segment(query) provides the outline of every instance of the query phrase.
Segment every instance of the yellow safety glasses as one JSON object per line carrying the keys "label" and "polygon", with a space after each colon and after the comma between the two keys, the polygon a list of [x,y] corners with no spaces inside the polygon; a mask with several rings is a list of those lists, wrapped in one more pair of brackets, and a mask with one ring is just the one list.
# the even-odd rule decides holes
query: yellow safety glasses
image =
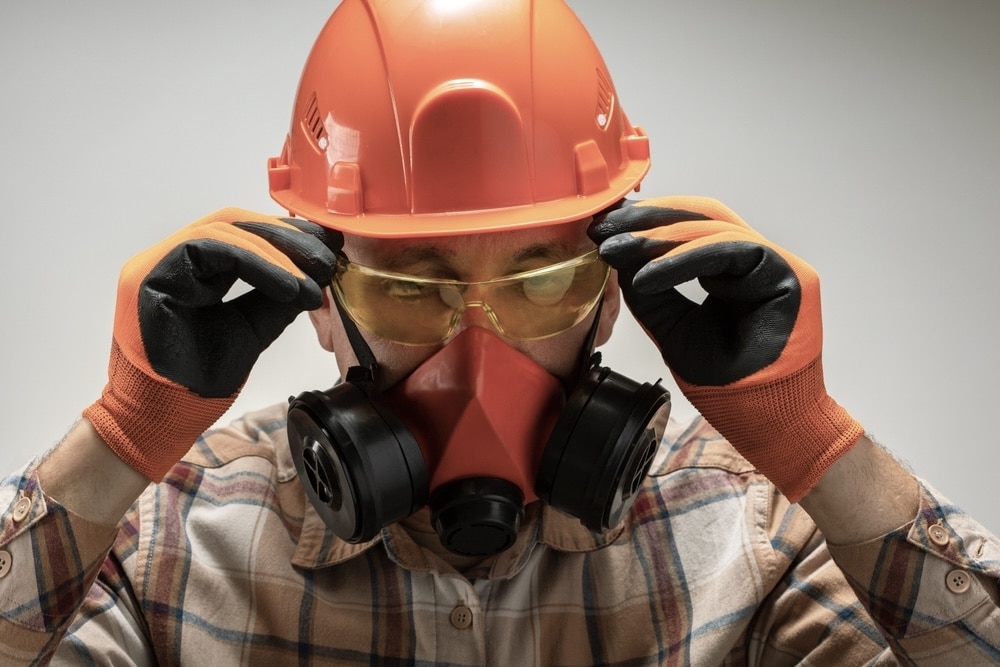
{"label": "yellow safety glasses", "polygon": [[338,302],[356,324],[384,339],[408,345],[428,345],[443,342],[453,334],[466,308],[481,307],[496,331],[510,338],[527,340],[545,338],[565,331],[583,320],[602,296],[610,273],[610,267],[601,260],[595,248],[584,255],[544,267],[480,282],[427,278],[384,271],[356,264],[340,254],[332,288]]}

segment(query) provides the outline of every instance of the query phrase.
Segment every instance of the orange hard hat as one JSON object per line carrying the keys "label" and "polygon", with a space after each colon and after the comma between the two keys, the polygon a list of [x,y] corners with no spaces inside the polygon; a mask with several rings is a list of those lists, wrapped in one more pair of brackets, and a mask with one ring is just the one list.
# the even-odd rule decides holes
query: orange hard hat
{"label": "orange hard hat", "polygon": [[307,59],[299,86],[290,131],[280,156],[267,161],[271,196],[290,213],[345,232],[374,238],[463,234],[546,225],[580,219],[603,209],[636,189],[649,167],[649,142],[642,130],[629,124],[602,57],[577,16],[560,0],[343,0],[324,27]]}

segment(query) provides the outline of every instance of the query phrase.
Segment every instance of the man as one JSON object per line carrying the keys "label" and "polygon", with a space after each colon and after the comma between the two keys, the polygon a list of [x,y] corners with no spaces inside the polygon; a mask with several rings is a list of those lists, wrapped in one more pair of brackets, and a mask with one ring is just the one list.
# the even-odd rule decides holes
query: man
{"label": "man", "polygon": [[[5,659],[12,661],[200,662],[524,664],[863,664],[869,660],[985,663],[998,657],[996,540],[896,465],[826,393],[822,377],[818,281],[810,266],[762,237],[718,201],[688,196],[624,202],[649,167],[645,135],[625,117],[598,52],[563,5],[400,3],[385,8],[350,0],[337,9],[306,64],[286,148],[268,165],[272,196],[299,219],[279,219],[230,208],[206,217],[132,259],[122,271],[107,389],[48,458],[7,482],[0,557]],[[344,381],[199,437],[230,405],[260,352],[300,311],[308,309],[323,347],[335,353]],[[654,459],[646,445],[665,414],[663,393],[605,369],[589,353],[607,339],[620,306],[619,285],[626,303],[658,346],[679,384],[707,419],[670,427]],[[699,277],[710,296],[700,305],[679,297],[673,286]],[[237,277],[256,289],[239,298],[224,298]]]}

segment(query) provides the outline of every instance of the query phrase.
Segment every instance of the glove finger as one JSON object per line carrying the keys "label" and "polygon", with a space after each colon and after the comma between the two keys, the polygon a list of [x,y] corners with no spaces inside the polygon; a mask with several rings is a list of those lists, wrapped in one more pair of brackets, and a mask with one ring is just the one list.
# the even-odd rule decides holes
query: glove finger
{"label": "glove finger", "polygon": [[745,240],[736,235],[724,239],[712,238],[681,245],[662,256],[650,261],[637,272],[634,281],[635,289],[647,293],[658,292],[691,280],[700,279],[703,287],[711,294],[731,300],[747,300],[756,301],[768,298],[791,287],[788,281],[797,285],[794,273],[786,261],[771,247]]}
{"label": "glove finger", "polygon": [[316,282],[304,275],[300,277],[245,248],[233,246],[217,239],[199,239],[174,247],[149,273],[141,286],[142,300],[166,301],[178,307],[192,308],[208,306],[219,303],[238,278],[259,290],[273,301],[294,304],[301,309],[318,308],[322,303],[322,289]]}
{"label": "glove finger", "polygon": [[654,206],[644,206],[640,203],[625,202],[622,206],[614,209],[594,221],[588,228],[588,234],[595,243],[600,245],[608,238],[622,233],[640,231],[691,220],[710,220],[707,216],[697,212],[677,208]]}
{"label": "glove finger", "polygon": [[[638,270],[644,264],[681,251],[677,250],[686,244],[701,241],[697,245],[754,239],[746,230],[735,228],[728,222],[710,220],[693,222],[688,221],[644,231],[620,234],[606,239],[599,248],[600,255],[606,262],[617,268]],[[691,279],[698,276],[691,276],[686,279]]]}
{"label": "glove finger", "polygon": [[296,228],[300,231],[316,238],[333,251],[337,251],[342,248],[344,239],[343,233],[337,230],[317,224],[317,223],[299,218],[287,217],[278,218],[279,220]]}
{"label": "glove finger", "polygon": [[[157,258],[183,242],[201,239],[216,239],[248,250],[287,270],[298,277],[305,275],[304,269],[299,267],[293,259],[298,258],[302,264],[320,267],[327,263],[331,268],[336,261],[331,254],[342,246],[342,234],[334,230],[329,230],[309,221],[268,216],[237,208],[225,208],[199,220],[142,254],[154,260],[146,265],[151,267]],[[284,243],[272,243],[273,239],[286,237],[290,240]],[[319,278],[325,278],[326,269],[320,268],[316,271]],[[289,253],[283,252],[282,245],[287,246]],[[311,238],[319,242],[315,247]]]}
{"label": "glove finger", "polygon": [[621,272],[634,273],[647,263],[661,257],[680,244],[673,242],[639,236],[629,233],[622,233],[605,239],[599,246],[599,254],[602,259],[614,268]]}
{"label": "glove finger", "polygon": [[737,238],[759,242],[767,242],[762,236],[749,228],[739,226],[727,221],[713,220],[701,220],[699,221],[680,221],[669,225],[631,232],[632,235],[652,241],[661,241],[676,244],[703,239],[707,237],[728,238]]}
{"label": "glove finger", "polygon": [[336,263],[335,251],[342,247],[343,237],[341,233],[334,230],[328,230],[311,222],[291,218],[283,220],[288,226],[252,221],[239,221],[232,223],[236,227],[265,239],[298,267],[318,283],[325,284],[332,278]]}

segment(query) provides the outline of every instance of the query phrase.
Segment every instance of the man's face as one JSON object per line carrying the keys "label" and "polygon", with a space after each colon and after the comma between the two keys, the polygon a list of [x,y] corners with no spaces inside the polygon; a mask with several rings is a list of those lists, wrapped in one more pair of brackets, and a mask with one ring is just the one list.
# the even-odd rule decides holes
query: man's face
{"label": "man's face", "polygon": [[[407,239],[377,239],[347,235],[343,248],[344,254],[355,263],[382,270],[428,278],[442,278],[473,282],[482,281],[543,267],[576,257],[595,248],[585,233],[589,219],[541,228],[472,235]],[[592,311],[582,322],[557,335],[537,340],[519,340],[500,336],[507,344],[521,352],[567,384],[572,380],[578,368],[582,348],[595,315]],[[403,379],[444,344],[414,346],[392,342],[360,328],[379,364],[383,389]],[[335,353],[341,375],[357,362],[328,288],[325,307],[310,313],[320,341],[324,348]],[[613,274],[605,294],[597,340],[597,345],[606,342],[619,309],[619,292]],[[480,326],[496,333],[482,307],[467,307],[453,337],[469,326]]]}

